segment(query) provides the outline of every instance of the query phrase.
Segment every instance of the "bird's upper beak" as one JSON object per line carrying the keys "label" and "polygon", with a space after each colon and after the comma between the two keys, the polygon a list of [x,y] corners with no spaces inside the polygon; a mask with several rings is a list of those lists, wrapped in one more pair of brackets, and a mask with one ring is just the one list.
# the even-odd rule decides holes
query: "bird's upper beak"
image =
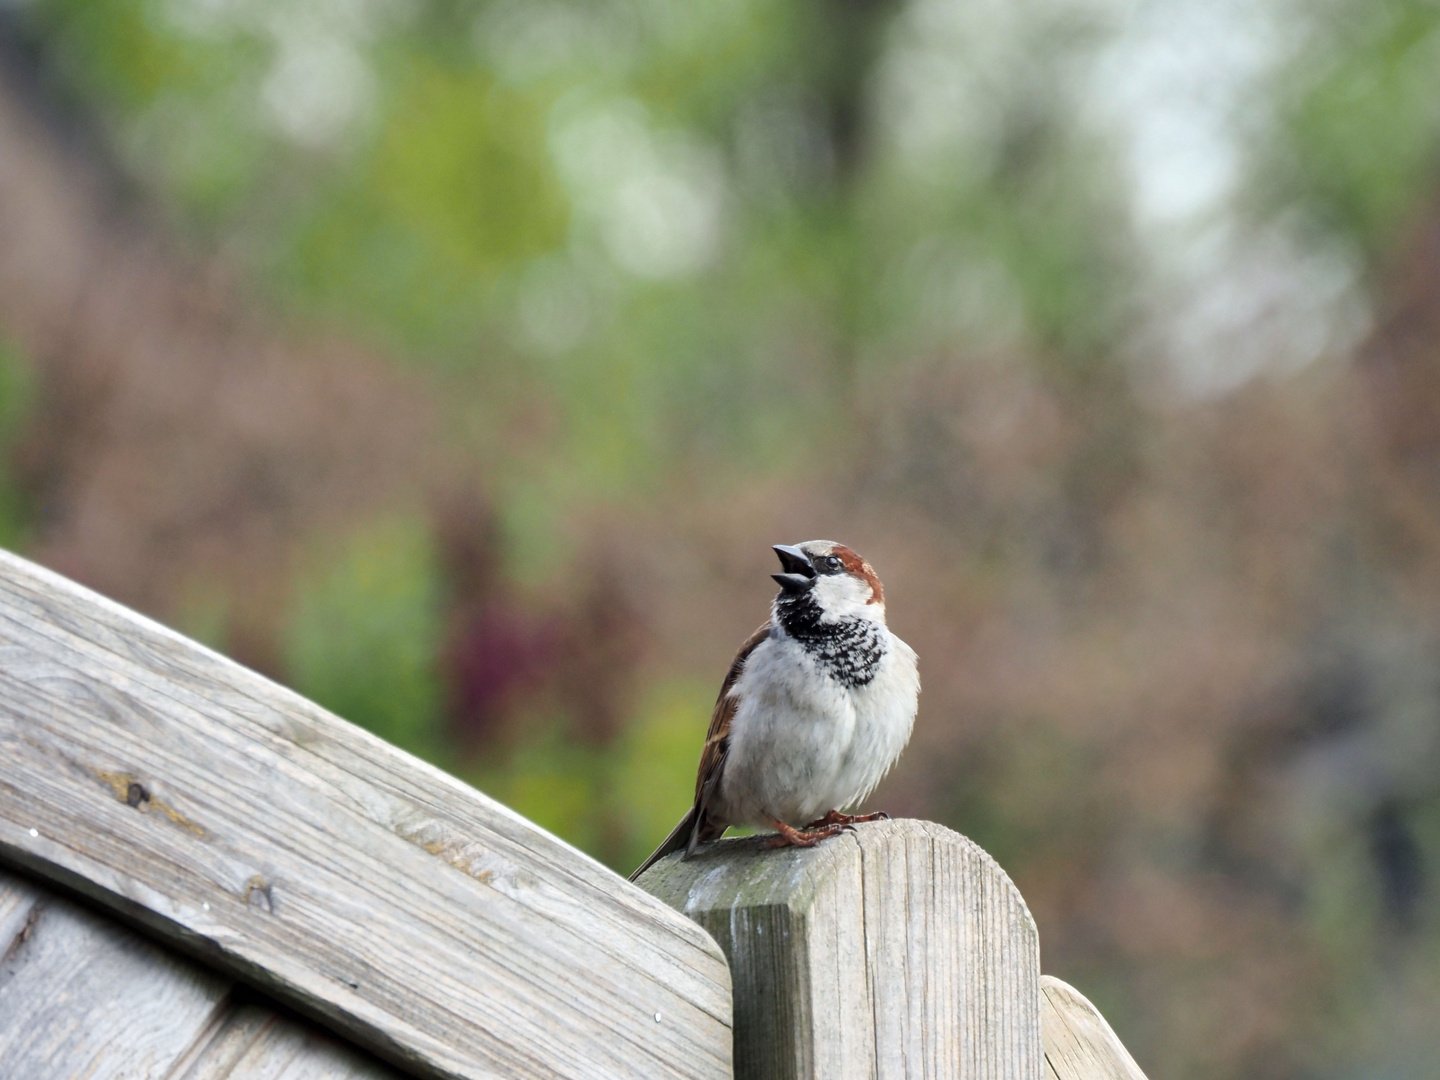
{"label": "bird's upper beak", "polygon": [[801,593],[812,587],[816,577],[816,573],[807,555],[797,547],[785,545],[774,545],[773,549],[779,558],[783,568],[787,572],[771,575],[784,592],[795,594]]}

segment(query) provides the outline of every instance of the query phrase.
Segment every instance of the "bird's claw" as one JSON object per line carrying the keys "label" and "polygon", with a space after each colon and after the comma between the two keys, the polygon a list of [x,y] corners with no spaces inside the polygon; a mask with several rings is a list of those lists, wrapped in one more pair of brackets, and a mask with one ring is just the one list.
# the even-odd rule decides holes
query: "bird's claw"
{"label": "bird's claw", "polygon": [[804,829],[797,829],[777,819],[767,819],[776,830],[776,835],[768,839],[762,846],[766,849],[790,846],[799,847],[813,847],[821,841],[837,835],[851,827],[847,822],[830,822],[817,827],[808,826]]}
{"label": "bird's claw", "polygon": [[862,823],[880,820],[889,820],[889,814],[883,811],[878,811],[866,814],[846,814],[836,810],[830,810],[826,814],[806,824],[805,829],[816,829],[833,825],[852,826],[857,823]]}

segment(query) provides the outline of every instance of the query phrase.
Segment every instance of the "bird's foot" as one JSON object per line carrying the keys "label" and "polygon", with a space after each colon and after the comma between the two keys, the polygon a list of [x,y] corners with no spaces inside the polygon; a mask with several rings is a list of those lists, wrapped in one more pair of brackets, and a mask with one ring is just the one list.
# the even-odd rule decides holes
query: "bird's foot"
{"label": "bird's foot", "polygon": [[847,814],[832,809],[822,816],[807,824],[805,829],[815,829],[823,826],[836,825],[845,826],[879,820],[889,820],[888,813],[881,811],[858,815]]}
{"label": "bird's foot", "polygon": [[790,846],[801,847],[812,847],[822,841],[852,828],[849,824],[843,823],[826,824],[818,828],[797,829],[777,819],[766,818],[776,830],[776,835],[768,838],[762,846],[766,849],[770,849]]}

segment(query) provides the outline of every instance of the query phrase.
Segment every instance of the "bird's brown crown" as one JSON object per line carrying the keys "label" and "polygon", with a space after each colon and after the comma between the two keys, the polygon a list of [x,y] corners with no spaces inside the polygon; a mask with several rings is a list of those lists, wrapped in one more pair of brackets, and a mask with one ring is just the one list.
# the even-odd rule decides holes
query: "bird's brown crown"
{"label": "bird's brown crown", "polygon": [[814,540],[804,542],[789,548],[777,547],[776,551],[781,555],[783,563],[787,557],[786,552],[792,554],[803,554],[809,562],[809,567],[797,567],[808,576],[845,573],[864,583],[870,592],[866,604],[884,604],[884,591],[881,582],[869,562],[848,546],[830,540]]}
{"label": "bird's brown crown", "polygon": [[842,544],[833,544],[830,553],[840,558],[845,571],[865,581],[871,589],[871,597],[868,603],[884,603],[884,592],[882,584],[869,562],[852,549]]}

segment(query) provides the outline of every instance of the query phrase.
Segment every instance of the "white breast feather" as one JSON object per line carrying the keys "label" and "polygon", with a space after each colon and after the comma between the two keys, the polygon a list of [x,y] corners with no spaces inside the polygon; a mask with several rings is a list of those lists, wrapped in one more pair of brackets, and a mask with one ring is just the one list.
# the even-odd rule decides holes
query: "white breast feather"
{"label": "white breast feather", "polygon": [[739,701],[731,728],[729,750],[714,807],[721,817],[731,823],[764,826],[769,816],[800,827],[828,810],[849,808],[864,800],[888,771],[910,738],[919,690],[916,656],[909,646],[885,629],[889,645],[872,681],[852,689],[823,674],[798,642],[784,635],[768,637],[752,652],[731,692]]}

